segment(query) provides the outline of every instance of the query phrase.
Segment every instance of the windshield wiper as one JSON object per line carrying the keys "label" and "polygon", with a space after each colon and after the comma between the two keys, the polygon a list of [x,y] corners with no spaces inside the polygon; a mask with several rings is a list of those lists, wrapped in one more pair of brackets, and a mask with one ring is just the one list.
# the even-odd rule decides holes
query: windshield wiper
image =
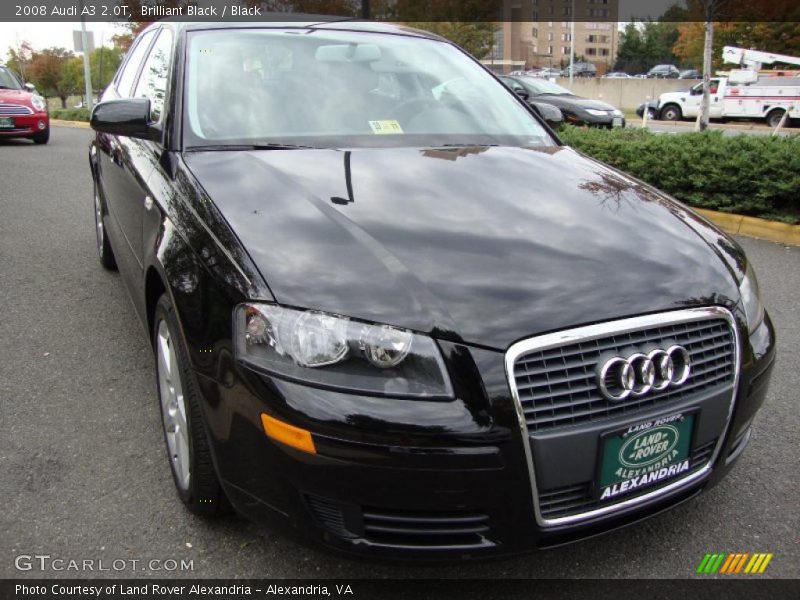
{"label": "windshield wiper", "polygon": [[237,151],[260,150],[287,150],[310,149],[321,149],[317,147],[303,145],[276,143],[265,143],[261,144],[230,144],[189,146],[185,151]]}
{"label": "windshield wiper", "polygon": [[0,84],[0,89],[16,89],[9,86],[1,85]]}

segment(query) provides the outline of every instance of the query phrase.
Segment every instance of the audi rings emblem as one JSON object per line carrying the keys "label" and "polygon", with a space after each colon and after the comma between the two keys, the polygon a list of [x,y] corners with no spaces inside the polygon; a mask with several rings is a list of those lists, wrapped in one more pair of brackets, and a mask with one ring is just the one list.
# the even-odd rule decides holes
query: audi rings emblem
{"label": "audi rings emblem", "polygon": [[666,350],[658,348],[645,352],[635,352],[626,357],[615,356],[605,361],[597,371],[597,384],[603,396],[611,401],[618,402],[631,396],[640,397],[651,391],[660,391],[683,384],[689,377],[691,368],[689,351],[679,345],[671,345]]}

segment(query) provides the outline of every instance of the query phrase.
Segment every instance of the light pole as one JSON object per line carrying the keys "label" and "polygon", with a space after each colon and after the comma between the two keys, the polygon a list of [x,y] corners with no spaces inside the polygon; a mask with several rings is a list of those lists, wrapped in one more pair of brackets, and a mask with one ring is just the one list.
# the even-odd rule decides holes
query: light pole
{"label": "light pole", "polygon": [[85,83],[85,92],[86,96],[85,105],[91,113],[93,103],[92,94],[91,75],[88,45],[88,38],[85,25],[85,18],[83,14],[84,4],[84,0],[80,0],[81,16],[81,34],[83,54],[84,73]]}
{"label": "light pole", "polygon": [[574,49],[575,33],[575,0],[572,0],[571,10],[570,33],[570,89],[572,88],[574,76],[574,59],[575,53]]}

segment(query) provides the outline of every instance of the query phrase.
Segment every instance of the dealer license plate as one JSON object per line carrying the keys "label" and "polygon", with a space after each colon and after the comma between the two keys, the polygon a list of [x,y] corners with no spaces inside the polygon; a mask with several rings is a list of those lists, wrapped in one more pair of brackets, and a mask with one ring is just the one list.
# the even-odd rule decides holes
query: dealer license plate
{"label": "dealer license plate", "polygon": [[623,431],[611,432],[602,436],[599,469],[596,492],[601,501],[608,501],[685,474],[690,468],[689,454],[695,418],[694,414],[681,413],[629,426]]}
{"label": "dealer license plate", "polygon": [[14,122],[13,118],[5,117],[0,117],[0,129],[13,129],[15,125],[14,126]]}
{"label": "dealer license plate", "polygon": [[614,117],[612,121],[612,126],[615,127],[622,127],[623,121],[621,117]]}

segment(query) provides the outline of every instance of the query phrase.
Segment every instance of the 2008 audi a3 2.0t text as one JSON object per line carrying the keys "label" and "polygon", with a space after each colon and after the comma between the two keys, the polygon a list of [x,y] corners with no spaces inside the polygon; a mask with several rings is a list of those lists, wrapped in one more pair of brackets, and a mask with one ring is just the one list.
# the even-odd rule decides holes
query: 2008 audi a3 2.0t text
{"label": "2008 audi a3 2.0t text", "polygon": [[364,22],[192,24],[166,21],[142,31],[91,119],[97,135],[90,148],[98,252],[104,267],[118,268],[152,343],[165,441],[178,495],[190,511],[212,517],[230,505],[257,523],[288,523],[289,529],[347,553],[429,559],[507,554],[569,542],[641,520],[685,501],[718,482],[747,445],[754,415],[763,402],[775,353],[775,333],[760,301],[755,275],[738,244],[682,205],[644,184],[564,146],[526,104],[468,55],[445,40],[416,30]]}

